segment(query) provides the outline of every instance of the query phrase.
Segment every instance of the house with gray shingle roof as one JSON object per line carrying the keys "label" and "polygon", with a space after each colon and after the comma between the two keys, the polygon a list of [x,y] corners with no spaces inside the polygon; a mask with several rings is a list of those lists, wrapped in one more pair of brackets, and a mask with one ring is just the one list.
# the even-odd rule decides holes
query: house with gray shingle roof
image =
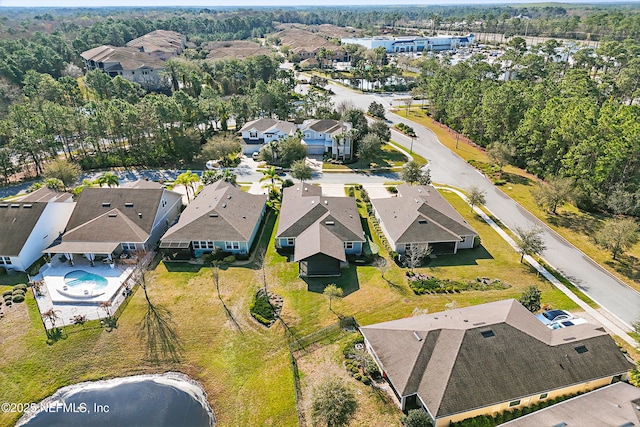
{"label": "house with gray shingle roof", "polygon": [[321,187],[307,184],[299,184],[284,189],[276,238],[276,245],[283,248],[293,248],[294,253],[293,260],[299,263],[299,276],[340,276],[340,267],[348,265],[347,254],[361,255],[365,241],[363,230],[355,199],[350,197],[323,197]]}
{"label": "house with gray shingle roof", "polygon": [[335,159],[339,159],[343,160],[352,159],[354,154],[353,143],[349,132],[352,128],[351,123],[330,119],[310,119],[305,121],[298,127],[303,136],[301,142],[306,145],[308,154],[317,155],[328,153]]}
{"label": "house with gray shingle roof", "polygon": [[296,125],[290,122],[269,118],[260,118],[246,123],[239,131],[242,137],[243,143],[243,154],[250,154],[259,151],[262,146],[272,141],[276,141],[296,133],[297,129]]}
{"label": "house with gray shingle roof", "polygon": [[168,230],[161,240],[160,248],[162,252],[174,258],[185,258],[198,257],[219,248],[227,252],[248,254],[260,227],[261,221],[265,214],[267,196],[250,194],[234,185],[221,180],[210,185],[205,186],[195,199],[187,207],[182,213],[178,222]]}
{"label": "house with gray shingle roof", "polygon": [[186,37],[178,32],[167,30],[155,30],[140,37],[133,39],[126,43],[127,47],[135,48],[141,52],[153,57],[164,60],[172,58],[182,53],[186,45]]}
{"label": "house with gray shingle roof", "polygon": [[77,199],[76,206],[60,242],[43,251],[50,254],[104,255],[110,258],[123,253],[145,252],[154,247],[162,235],[177,218],[182,207],[182,195],[163,188],[160,184],[147,181],[138,181],[116,188],[85,188]]}
{"label": "house with gray shingle roof", "polygon": [[0,266],[8,270],[24,271],[42,256],[42,251],[50,245],[62,234],[74,210],[75,204],[68,193],[55,192],[46,188],[42,188],[18,200],[10,201],[0,201]]}
{"label": "house with gray shingle roof", "polygon": [[436,253],[456,253],[458,249],[467,249],[473,247],[474,239],[478,234],[433,186],[414,186],[403,184],[398,187],[397,197],[378,199],[371,199],[375,216],[378,221],[383,232],[393,250],[401,254],[413,247],[429,247]]}
{"label": "house with gray shingle roof", "polygon": [[365,347],[372,355],[396,396],[403,410],[417,406],[425,409],[437,427],[480,415],[493,415],[507,410],[519,408],[563,395],[589,391],[627,378],[627,372],[634,367],[602,327],[586,324],[554,330],[548,328],[516,300],[511,299],[360,327],[365,340]]}

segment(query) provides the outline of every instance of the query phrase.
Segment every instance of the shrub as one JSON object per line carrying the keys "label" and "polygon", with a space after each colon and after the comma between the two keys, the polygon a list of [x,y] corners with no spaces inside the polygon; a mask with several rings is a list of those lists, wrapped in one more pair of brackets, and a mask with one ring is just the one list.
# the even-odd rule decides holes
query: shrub
{"label": "shrub", "polygon": [[24,296],[26,292],[23,290],[15,290],[12,292],[12,296],[20,295],[24,297]]}
{"label": "shrub", "polygon": [[226,263],[230,263],[228,264],[235,262],[236,258],[235,255],[231,254],[223,258],[223,262]]}
{"label": "shrub", "polygon": [[398,190],[396,186],[389,186],[385,188],[389,191],[389,192],[393,194],[397,194],[398,192]]}
{"label": "shrub", "polygon": [[14,291],[19,289],[24,290],[26,291],[27,287],[27,285],[25,284],[17,284],[19,285],[15,285],[13,288]]}
{"label": "shrub", "polygon": [[11,306],[12,304],[12,300],[10,299],[6,300],[5,301],[5,305],[7,306]]}
{"label": "shrub", "polygon": [[8,291],[4,291],[2,294],[3,297],[10,296],[11,296],[13,291],[11,290],[6,290]]}
{"label": "shrub", "polygon": [[6,268],[2,267],[0,267],[0,276],[5,275],[6,275]]}
{"label": "shrub", "polygon": [[355,197],[355,191],[354,187],[349,187],[348,190],[348,196],[351,197]]}
{"label": "shrub", "polygon": [[15,303],[20,303],[24,301],[25,300],[24,293],[23,295],[17,294],[15,294],[12,299],[12,302]]}
{"label": "shrub", "polygon": [[253,317],[261,323],[266,325],[270,325],[275,318],[275,314],[273,308],[269,302],[268,298],[264,292],[261,288],[256,294],[251,304],[250,308],[250,312]]}

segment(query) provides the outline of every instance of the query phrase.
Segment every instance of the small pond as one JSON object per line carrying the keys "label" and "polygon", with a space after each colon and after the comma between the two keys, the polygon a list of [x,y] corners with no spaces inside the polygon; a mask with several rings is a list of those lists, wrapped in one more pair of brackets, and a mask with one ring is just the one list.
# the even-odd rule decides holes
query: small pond
{"label": "small pond", "polygon": [[170,372],[159,375],[145,375],[82,383],[62,388],[53,395],[38,404],[39,412],[26,413],[18,422],[18,426],[40,427],[121,426],[147,426],[152,427],[177,426],[210,427],[215,426],[215,418],[212,410],[207,401],[205,392],[198,383],[184,374]]}

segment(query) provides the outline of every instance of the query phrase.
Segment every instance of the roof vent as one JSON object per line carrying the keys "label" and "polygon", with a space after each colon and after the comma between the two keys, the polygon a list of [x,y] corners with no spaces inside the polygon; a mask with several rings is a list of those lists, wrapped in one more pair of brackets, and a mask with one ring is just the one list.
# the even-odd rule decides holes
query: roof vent
{"label": "roof vent", "polygon": [[222,206],[223,208],[227,208],[225,207],[227,206],[225,202]]}
{"label": "roof vent", "polygon": [[328,201],[326,200],[324,200],[324,204],[327,205],[328,203]]}
{"label": "roof vent", "polygon": [[[636,425],[632,422],[627,422],[623,424],[617,427],[633,427]],[[619,405],[618,406],[619,408]]]}
{"label": "roof vent", "polygon": [[566,427],[567,425],[567,423],[565,422],[561,422],[552,426],[553,427]]}
{"label": "roof vent", "polygon": [[416,197],[416,199],[414,199],[415,203],[419,203],[419,201]]}
{"label": "roof vent", "polygon": [[576,339],[575,337],[566,337],[568,338],[564,338],[563,341],[572,341]]}
{"label": "roof vent", "polygon": [[481,336],[482,334],[483,338],[488,338],[496,336],[492,330],[487,330],[485,331],[481,331]]}
{"label": "roof vent", "polygon": [[117,217],[117,213],[110,213],[109,212],[108,217]]}
{"label": "roof vent", "polygon": [[574,347],[575,351],[579,354],[582,354],[587,352],[588,350],[585,345],[582,345]]}
{"label": "roof vent", "polygon": [[27,209],[32,208],[32,204],[24,204],[23,207],[25,209]]}
{"label": "roof vent", "polygon": [[413,333],[414,337],[418,340],[416,341],[422,341],[422,339],[418,334],[417,332],[413,331]]}
{"label": "roof vent", "polygon": [[134,203],[132,202],[126,202],[125,205],[125,207],[134,207]]}
{"label": "roof vent", "polygon": [[478,323],[473,323],[473,326],[478,326],[486,324],[486,322],[476,322]]}
{"label": "roof vent", "polygon": [[325,225],[335,225],[335,221],[325,221]]}
{"label": "roof vent", "polygon": [[216,213],[211,213],[210,212],[209,217],[218,217],[218,214]]}
{"label": "roof vent", "polygon": [[422,191],[422,189],[418,188],[417,190],[420,194]]}
{"label": "roof vent", "polygon": [[108,202],[103,202],[102,205],[102,207],[109,207],[112,205]]}
{"label": "roof vent", "polygon": [[233,196],[229,195],[228,194],[227,199],[231,199],[232,197]]}
{"label": "roof vent", "polygon": [[21,206],[18,204],[11,204],[11,208],[18,208]]}
{"label": "roof vent", "polygon": [[141,218],[142,218],[143,215],[142,212],[138,212],[138,217]]}
{"label": "roof vent", "polygon": [[8,206],[9,205],[5,203],[1,203],[3,204],[0,204],[0,208],[7,208]]}
{"label": "roof vent", "polygon": [[308,188],[306,186],[304,189],[305,192],[308,192]]}
{"label": "roof vent", "polygon": [[420,224],[427,224],[427,220],[425,219],[419,219],[418,222]]}

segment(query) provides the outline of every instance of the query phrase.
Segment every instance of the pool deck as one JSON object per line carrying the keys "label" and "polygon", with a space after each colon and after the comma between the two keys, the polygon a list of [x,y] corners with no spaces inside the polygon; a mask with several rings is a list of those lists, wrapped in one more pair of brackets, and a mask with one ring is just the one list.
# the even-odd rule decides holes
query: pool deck
{"label": "pool deck", "polygon": [[[87,320],[95,320],[107,317],[107,311],[100,306],[107,301],[111,303],[109,310],[110,314],[114,313],[126,298],[125,287],[125,283],[134,271],[135,265],[116,265],[113,269],[107,264],[97,263],[92,267],[89,261],[83,258],[79,259],[74,259],[74,266],[56,259],[52,262],[51,268],[45,265],[38,276],[31,277],[35,281],[43,281],[44,284],[41,289],[41,296],[36,296],[36,301],[41,314],[53,308],[61,320],[55,326],[69,325],[75,316],[85,316]],[[64,276],[74,270],[83,270],[103,277],[108,280],[108,285],[104,288],[94,297],[87,297],[75,298],[58,292],[64,285]],[[45,328],[51,329],[50,323],[45,321]]]}

